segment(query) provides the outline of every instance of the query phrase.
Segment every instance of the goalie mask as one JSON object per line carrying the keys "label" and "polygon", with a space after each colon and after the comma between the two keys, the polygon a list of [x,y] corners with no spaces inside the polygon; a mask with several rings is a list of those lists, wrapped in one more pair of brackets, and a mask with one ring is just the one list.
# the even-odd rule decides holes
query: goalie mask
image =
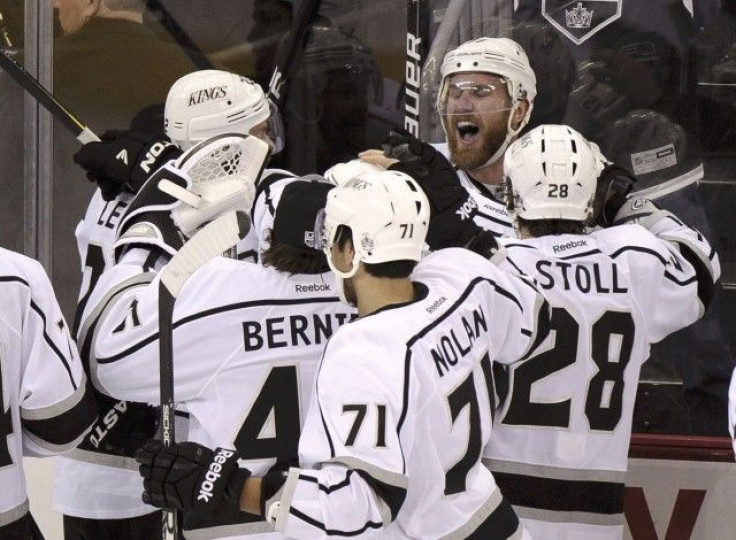
{"label": "goalie mask", "polygon": [[[510,142],[528,122],[530,118],[536,93],[536,79],[526,54],[519,44],[509,38],[488,38],[484,37],[466,42],[446,54],[440,69],[442,79],[437,97],[436,108],[446,135],[448,134],[447,116],[498,113],[509,111],[505,139],[487,161],[477,169],[489,166],[501,157]],[[493,85],[460,80],[452,76],[463,73],[485,73],[498,76],[511,98],[511,107],[498,108],[497,100],[486,99],[500,89]],[[530,103],[525,115],[517,128],[513,128],[513,112],[524,99]],[[453,105],[463,94],[468,95],[473,104],[471,110],[455,111]]]}
{"label": "goalie mask", "polygon": [[236,133],[253,135],[268,143],[273,154],[278,152],[284,147],[284,130],[279,112],[275,105],[268,99],[260,86],[251,80],[228,72],[216,70],[201,70],[182,77],[170,88],[165,105],[164,122],[165,131],[170,140],[186,151],[199,142],[224,133]]}
{"label": "goalie mask", "polygon": [[508,206],[516,216],[529,220],[559,219],[577,221],[586,221],[592,213],[598,177],[604,166],[604,158],[595,144],[588,141],[576,131],[564,125],[543,125],[534,129],[510,145],[504,159],[504,169],[509,195]]}
{"label": "goalie mask", "polygon": [[[372,264],[403,260],[420,261],[429,223],[430,209],[427,197],[413,178],[396,170],[361,174],[329,191],[325,212],[324,237],[326,241],[324,248],[331,269],[340,278],[350,278],[357,272],[360,262]],[[342,224],[351,230],[355,253],[350,271],[342,272],[334,267],[330,251],[336,241],[338,229]]]}

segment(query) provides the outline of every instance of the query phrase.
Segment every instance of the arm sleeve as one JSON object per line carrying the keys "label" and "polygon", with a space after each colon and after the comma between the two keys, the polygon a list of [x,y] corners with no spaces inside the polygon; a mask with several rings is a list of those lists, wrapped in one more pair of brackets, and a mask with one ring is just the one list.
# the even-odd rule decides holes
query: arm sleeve
{"label": "arm sleeve", "polygon": [[[403,375],[367,360],[385,357],[385,352],[367,342],[365,347],[351,346],[351,352],[362,356],[335,354],[323,363],[318,378],[315,396],[310,409],[300,445],[301,462],[320,455],[318,465],[312,469],[292,469],[283,488],[282,495],[275,517],[276,528],[289,536],[299,538],[322,538],[330,536],[366,537],[380,532],[394,520],[404,501],[408,484],[404,463],[405,457],[397,427],[402,408]],[[398,365],[403,366],[403,360],[393,358]]]}
{"label": "arm sleeve", "polygon": [[[635,290],[635,297],[645,317],[647,328],[647,338],[650,343],[657,343],[671,333],[686,327],[702,317],[706,306],[701,295],[703,286],[708,285],[712,288],[720,271],[716,254],[708,255],[709,251],[699,250],[705,258],[693,265],[689,257],[683,256],[682,249],[693,251],[682,242],[686,242],[691,246],[708,245],[696,231],[676,223],[675,218],[670,215],[656,223],[650,230],[655,237],[635,225],[628,231],[627,245],[613,253],[613,259],[626,265],[631,285]],[[713,261],[711,265],[705,264],[707,260]],[[680,237],[678,241],[673,240],[675,236]],[[664,230],[670,230],[665,235]]]}
{"label": "arm sleeve", "polygon": [[491,337],[492,341],[491,352],[495,352],[494,361],[507,364],[529,357],[544,340],[549,332],[549,306],[545,298],[538,290],[532,279],[522,275],[517,276],[502,271],[494,266],[493,271],[488,273],[492,285],[487,300],[491,307],[489,312],[494,314],[491,326]]}
{"label": "arm sleeve", "polygon": [[[93,384],[102,392],[114,398],[158,405],[160,401],[158,290],[159,280],[156,274],[146,271],[136,258],[136,252],[132,251],[125,255],[121,262],[102,275],[86,310],[80,335],[83,356],[89,360],[90,372]],[[184,401],[194,398],[213,376],[213,364],[196,359],[195,347],[178,347],[175,352],[177,367],[174,371],[177,401]]]}
{"label": "arm sleeve", "polygon": [[97,417],[97,407],[88,386],[76,346],[71,337],[48,278],[40,265],[34,262],[28,272],[30,292],[24,316],[22,335],[22,356],[24,360],[20,398],[20,413],[23,429],[28,438],[27,449],[35,455],[52,455],[69,450],[75,446],[91,427]]}
{"label": "arm sleeve", "polygon": [[650,232],[658,238],[669,242],[675,245],[679,251],[679,255],[692,265],[697,283],[697,289],[698,297],[704,309],[708,308],[713,297],[716,281],[720,278],[721,270],[719,258],[716,252],[704,236],[697,230],[688,226],[668,211],[664,216],[649,227]]}

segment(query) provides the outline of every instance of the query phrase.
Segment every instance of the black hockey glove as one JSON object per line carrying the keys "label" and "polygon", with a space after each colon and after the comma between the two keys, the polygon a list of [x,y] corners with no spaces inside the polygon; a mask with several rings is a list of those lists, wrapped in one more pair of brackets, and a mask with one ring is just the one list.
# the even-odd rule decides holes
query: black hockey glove
{"label": "black hockey glove", "polygon": [[184,189],[189,187],[189,180],[176,168],[167,164],[156,171],[138,192],[124,213],[117,230],[116,240],[114,244],[116,261],[119,261],[120,257],[128,247],[143,247],[151,250],[156,248],[161,250],[161,255],[172,256],[182,247],[187,239],[174,222],[171,212],[177,205],[182,204],[177,198],[160,190],[159,185],[163,180],[167,180]]}
{"label": "black hockey glove", "polygon": [[426,241],[432,250],[450,247],[463,247],[482,230],[474,223],[473,218],[477,212],[477,204],[460,182],[454,167],[443,155],[430,145],[419,140],[406,131],[392,131],[383,142],[384,155],[399,161],[388,168],[408,174],[418,182],[427,196],[431,209],[430,223]]}
{"label": "black hockey glove", "polygon": [[74,161],[86,170],[88,180],[97,183],[106,202],[112,200],[125,190],[135,194],[150,175],[166,162],[181,155],[181,150],[172,143],[153,136],[131,131],[115,130],[104,133],[101,137],[101,142],[86,143],[74,156]]}
{"label": "black hockey glove", "polygon": [[98,406],[100,411],[98,420],[83,442],[80,447],[86,450],[92,449],[115,455],[133,456],[136,450],[147,440],[152,438],[156,434],[158,416],[156,408],[146,404],[126,401],[118,401],[97,393]]}
{"label": "black hockey glove", "polygon": [[178,509],[191,512],[204,519],[211,515],[222,505],[227,505],[238,511],[241,492],[247,479],[251,474],[248,469],[238,468],[238,451],[221,448],[213,450],[193,442],[176,443],[169,447],[164,447],[162,441],[150,440],[144,444],[136,454],[140,474],[143,478],[144,490],[142,497],[143,502],[159,508]]}
{"label": "black hockey glove", "polygon": [[594,213],[596,217],[596,224],[602,227],[607,227],[613,224],[614,218],[618,212],[625,204],[636,182],[636,178],[629,173],[626,169],[615,164],[610,164],[605,167],[599,176],[596,191]]}

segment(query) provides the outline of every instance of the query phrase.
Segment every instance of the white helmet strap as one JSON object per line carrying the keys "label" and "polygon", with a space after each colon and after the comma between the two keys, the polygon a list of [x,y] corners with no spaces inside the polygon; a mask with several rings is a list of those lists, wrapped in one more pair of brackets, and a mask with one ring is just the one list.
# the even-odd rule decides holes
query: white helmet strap
{"label": "white helmet strap", "polygon": [[509,113],[507,121],[507,134],[504,141],[489,159],[482,165],[471,170],[482,170],[494,164],[499,158],[503,156],[509,145],[527,123],[523,119],[518,128],[514,130],[512,126],[514,113],[517,109],[517,105],[522,101],[514,99],[513,106]]}

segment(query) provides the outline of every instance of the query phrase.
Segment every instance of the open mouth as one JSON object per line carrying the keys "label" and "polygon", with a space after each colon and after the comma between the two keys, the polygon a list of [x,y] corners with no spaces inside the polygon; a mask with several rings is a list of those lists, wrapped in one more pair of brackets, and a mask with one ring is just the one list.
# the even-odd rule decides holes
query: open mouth
{"label": "open mouth", "polygon": [[458,140],[467,146],[474,144],[478,138],[480,131],[479,125],[475,122],[467,120],[461,120],[456,122],[456,131],[458,135]]}

